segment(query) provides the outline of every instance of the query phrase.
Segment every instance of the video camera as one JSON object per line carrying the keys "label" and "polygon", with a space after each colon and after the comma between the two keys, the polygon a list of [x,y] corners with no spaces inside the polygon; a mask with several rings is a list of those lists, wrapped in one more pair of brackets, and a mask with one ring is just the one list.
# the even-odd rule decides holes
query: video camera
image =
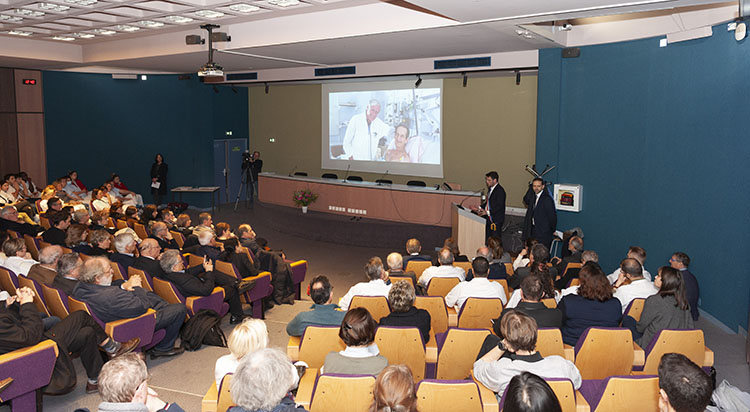
{"label": "video camera", "polygon": [[253,162],[252,156],[250,152],[246,150],[242,154],[242,164],[241,166],[243,170],[249,169],[251,167],[251,163]]}

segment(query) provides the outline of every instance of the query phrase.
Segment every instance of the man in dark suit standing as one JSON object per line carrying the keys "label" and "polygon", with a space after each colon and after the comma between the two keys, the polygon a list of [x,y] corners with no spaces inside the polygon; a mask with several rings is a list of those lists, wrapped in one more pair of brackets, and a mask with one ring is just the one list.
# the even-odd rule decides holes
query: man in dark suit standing
{"label": "man in dark suit standing", "polygon": [[531,190],[524,196],[524,201],[528,207],[524,224],[524,240],[529,237],[533,237],[549,249],[551,245],[556,227],[557,219],[554,201],[545,189],[544,183],[541,178],[535,178],[532,182]]}
{"label": "man in dark suit standing", "polygon": [[687,269],[690,263],[690,259],[688,255],[682,252],[675,252],[669,260],[671,267],[679,270],[683,277],[685,288],[686,297],[690,306],[691,315],[694,321],[697,321],[699,317],[698,305],[699,295],[699,286],[696,277]]}
{"label": "man in dark suit standing", "polygon": [[504,189],[498,182],[499,176],[496,171],[490,171],[485,175],[485,179],[488,190],[487,200],[479,208],[471,207],[478,215],[485,217],[486,221],[486,239],[492,236],[501,238],[502,227],[504,222],[505,210],[506,193]]}

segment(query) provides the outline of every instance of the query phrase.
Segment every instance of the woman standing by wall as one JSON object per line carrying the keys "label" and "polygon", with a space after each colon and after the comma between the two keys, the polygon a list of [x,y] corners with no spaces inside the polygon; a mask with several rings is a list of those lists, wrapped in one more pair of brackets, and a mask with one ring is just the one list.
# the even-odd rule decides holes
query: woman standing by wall
{"label": "woman standing by wall", "polygon": [[168,166],[164,161],[162,154],[156,154],[154,163],[152,165],[150,174],[152,182],[151,187],[151,192],[154,197],[154,202],[157,206],[161,204],[163,196],[166,194],[167,188],[167,180]]}

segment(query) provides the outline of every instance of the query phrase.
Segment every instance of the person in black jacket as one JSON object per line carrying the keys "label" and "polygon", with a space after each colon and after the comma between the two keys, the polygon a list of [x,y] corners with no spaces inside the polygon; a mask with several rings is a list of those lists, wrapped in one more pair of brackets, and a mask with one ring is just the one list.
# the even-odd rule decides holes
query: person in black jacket
{"label": "person in black jacket", "polygon": [[45,242],[63,247],[67,247],[66,242],[66,229],[70,226],[71,218],[70,214],[64,211],[59,211],[50,217],[50,228],[43,233],[42,238]]}
{"label": "person in black jacket", "polygon": [[539,178],[534,178],[532,183],[523,200],[527,205],[527,210],[524,222],[524,240],[529,237],[533,237],[548,248],[550,248],[553,238],[557,222],[557,217],[554,202],[545,187],[543,179]]}
{"label": "person in black jacket", "polygon": [[486,218],[486,239],[492,236],[501,238],[502,228],[504,223],[506,194],[505,190],[498,182],[499,176],[496,171],[490,171],[485,175],[485,179],[488,190],[487,200],[478,208],[472,205],[471,209],[479,215]]}
{"label": "person in black jacket", "polygon": [[[541,301],[544,295],[544,279],[536,274],[532,274],[524,278],[521,284],[521,302],[518,303],[515,309],[526,314],[535,319],[539,328],[560,328],[562,325],[562,312],[555,308],[549,308]],[[501,337],[500,326],[503,315],[508,311],[503,311],[498,319],[493,323],[493,329],[496,334]]]}
{"label": "person in black jacket", "polygon": [[135,259],[132,265],[133,268],[139,269],[145,271],[149,276],[163,278],[166,274],[162,268],[158,259],[161,252],[161,249],[156,239],[148,238],[143,240],[139,246],[140,256]]}
{"label": "person in black jacket", "polygon": [[400,281],[393,284],[388,294],[388,299],[392,312],[387,316],[380,319],[379,326],[412,326],[418,328],[423,339],[424,344],[428,342],[430,337],[431,319],[429,312],[423,309],[418,309],[413,306],[415,299],[415,291],[413,286],[406,281]]}
{"label": "person in black jacket", "polygon": [[31,236],[36,236],[44,230],[41,226],[33,225],[26,223],[22,223],[18,221],[18,210],[13,206],[5,206],[0,211],[0,231],[12,230],[17,232],[20,234],[27,234]]}
{"label": "person in black jacket", "polygon": [[174,239],[167,226],[165,222],[153,222],[151,229],[151,234],[150,238],[155,239],[162,251],[168,249],[180,249],[178,244],[176,240]]}
{"label": "person in black jacket", "polygon": [[[154,163],[152,165],[150,173],[152,183],[151,188],[151,192],[154,197],[155,206],[160,206],[163,197],[166,193],[167,189],[167,182],[168,166],[164,161],[162,154],[156,154]],[[159,187],[154,187],[157,183]]]}

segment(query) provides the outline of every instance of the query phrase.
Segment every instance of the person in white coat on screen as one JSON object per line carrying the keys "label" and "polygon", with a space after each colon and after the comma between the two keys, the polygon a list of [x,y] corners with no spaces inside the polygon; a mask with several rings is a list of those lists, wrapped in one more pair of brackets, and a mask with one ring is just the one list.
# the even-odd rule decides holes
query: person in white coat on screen
{"label": "person in white coat on screen", "polygon": [[381,138],[386,138],[389,136],[390,128],[387,124],[378,118],[381,107],[378,100],[372,99],[369,102],[364,112],[353,116],[349,121],[343,142],[343,146],[345,154],[344,157],[350,160],[378,160],[378,145]]}

